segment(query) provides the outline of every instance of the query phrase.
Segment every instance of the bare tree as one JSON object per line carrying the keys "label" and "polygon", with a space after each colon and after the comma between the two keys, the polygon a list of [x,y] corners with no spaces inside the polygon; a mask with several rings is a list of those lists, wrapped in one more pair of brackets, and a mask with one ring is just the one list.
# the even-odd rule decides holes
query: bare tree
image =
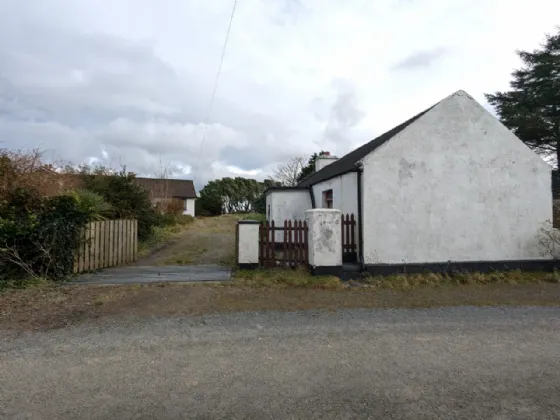
{"label": "bare tree", "polygon": [[169,181],[171,171],[168,163],[164,162],[160,156],[158,163],[158,165],[154,173],[156,178],[162,181],[157,183],[156,191],[154,191],[155,197],[161,199],[165,204],[169,199]]}
{"label": "bare tree", "polygon": [[298,183],[298,179],[304,167],[306,166],[308,158],[303,156],[297,156],[291,158],[286,162],[278,165],[274,172],[273,177],[274,180],[280,182],[284,186],[296,186]]}

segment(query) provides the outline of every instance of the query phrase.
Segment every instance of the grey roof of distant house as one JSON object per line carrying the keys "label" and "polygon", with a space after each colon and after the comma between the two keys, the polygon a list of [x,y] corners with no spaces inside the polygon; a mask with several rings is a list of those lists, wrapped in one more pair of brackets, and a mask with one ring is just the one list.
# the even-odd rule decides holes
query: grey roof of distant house
{"label": "grey roof of distant house", "polygon": [[193,180],[147,178],[137,177],[134,180],[135,184],[142,186],[156,194],[162,191],[167,191],[168,196],[180,198],[197,198]]}
{"label": "grey roof of distant house", "polygon": [[315,184],[343,174],[349,172],[357,170],[356,164],[366,156],[372,152],[377,148],[395,136],[414,122],[437,105],[434,105],[371,141],[354,150],[332,163],[311,175],[298,184],[298,187],[308,187]]}

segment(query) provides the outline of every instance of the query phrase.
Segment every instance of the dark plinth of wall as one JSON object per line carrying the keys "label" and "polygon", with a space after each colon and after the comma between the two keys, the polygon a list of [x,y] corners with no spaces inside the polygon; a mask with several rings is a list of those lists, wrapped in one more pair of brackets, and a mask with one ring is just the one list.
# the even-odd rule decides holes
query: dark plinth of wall
{"label": "dark plinth of wall", "polygon": [[452,274],[459,272],[477,272],[486,273],[496,271],[508,271],[517,270],[537,272],[551,272],[556,269],[560,269],[560,260],[512,260],[508,261],[480,261],[458,262],[436,263],[400,264],[381,264],[365,265],[365,271],[370,274],[375,275],[410,274],[431,272]]}

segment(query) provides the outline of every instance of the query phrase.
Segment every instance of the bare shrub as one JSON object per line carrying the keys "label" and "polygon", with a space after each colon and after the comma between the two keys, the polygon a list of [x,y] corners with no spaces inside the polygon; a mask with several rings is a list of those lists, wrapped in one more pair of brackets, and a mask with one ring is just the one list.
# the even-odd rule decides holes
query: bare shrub
{"label": "bare shrub", "polygon": [[541,250],[541,254],[543,257],[547,257],[551,256],[556,259],[560,257],[560,230],[549,226],[541,228],[539,235],[538,240]]}
{"label": "bare shrub", "polygon": [[21,150],[13,151],[5,149],[0,149],[0,197],[5,197],[7,193],[19,188],[36,190],[42,197],[59,195],[68,192],[81,186],[80,178],[73,174],[59,173],[55,167],[51,164],[44,163],[42,159],[43,155],[39,149],[34,149],[30,151]]}

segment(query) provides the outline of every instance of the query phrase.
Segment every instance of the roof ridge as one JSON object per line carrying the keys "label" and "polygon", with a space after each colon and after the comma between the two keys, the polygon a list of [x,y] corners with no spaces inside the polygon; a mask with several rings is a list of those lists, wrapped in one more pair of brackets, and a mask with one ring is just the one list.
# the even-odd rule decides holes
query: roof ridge
{"label": "roof ridge", "polygon": [[423,111],[370,141],[349,152],[338,160],[326,166],[320,170],[312,174],[298,184],[299,187],[307,187],[343,174],[351,171],[356,170],[355,164],[372,152],[383,144],[391,139],[425,114],[445,100],[446,97]]}

